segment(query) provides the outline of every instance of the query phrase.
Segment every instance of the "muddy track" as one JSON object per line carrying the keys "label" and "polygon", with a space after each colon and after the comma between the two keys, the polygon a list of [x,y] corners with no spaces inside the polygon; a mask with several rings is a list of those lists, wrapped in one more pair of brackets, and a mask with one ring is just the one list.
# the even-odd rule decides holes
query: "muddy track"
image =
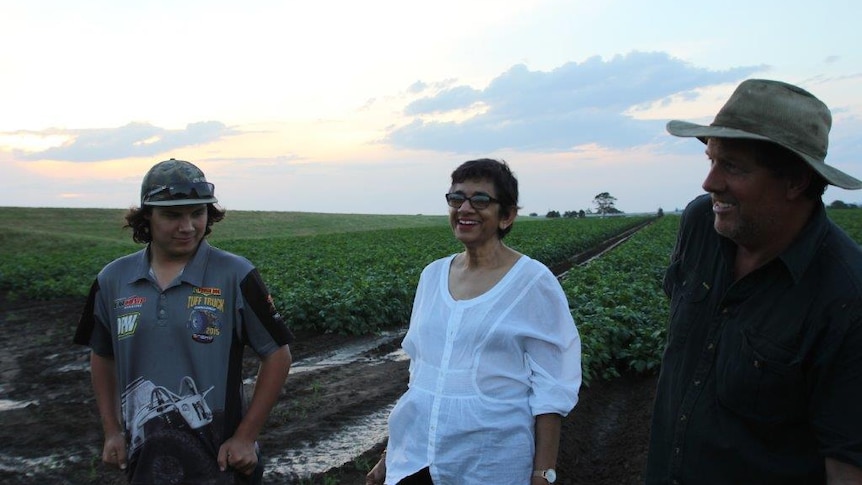
{"label": "muddy track", "polygon": [[[124,484],[123,474],[100,464],[101,430],[89,379],[87,349],[70,344],[83,300],[65,299],[46,302],[8,302],[0,298],[0,484]],[[390,407],[406,388],[408,363],[398,348],[405,328],[401,324],[378,336],[299,335],[291,347],[295,362],[281,396],[259,440],[268,466],[264,483],[362,484],[366,469],[375,462],[385,438],[385,418]],[[610,382],[599,382],[582,390],[580,403],[565,421],[558,470],[561,484],[623,484],[640,482],[655,377],[626,377]],[[617,245],[640,228],[635,228],[553,269],[558,274]],[[248,356],[244,371],[250,387],[256,370],[256,359]]]}

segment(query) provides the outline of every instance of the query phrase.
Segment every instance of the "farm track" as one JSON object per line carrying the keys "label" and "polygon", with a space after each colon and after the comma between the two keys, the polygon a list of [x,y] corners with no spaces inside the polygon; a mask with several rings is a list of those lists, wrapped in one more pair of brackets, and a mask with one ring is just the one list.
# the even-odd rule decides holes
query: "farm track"
{"label": "farm track", "polygon": [[[0,483],[125,484],[124,475],[100,464],[101,430],[89,380],[87,350],[70,343],[83,302],[78,299],[8,303],[0,295]],[[366,468],[375,462],[385,439],[385,414],[406,388],[408,363],[398,351],[404,329],[398,325],[387,334],[371,337],[299,334],[292,347],[294,366],[280,399],[259,440],[268,465],[265,484],[320,483],[362,484]],[[638,483],[645,453],[654,377],[624,377],[611,382],[599,382],[581,391],[581,403],[565,421],[558,470],[563,484]],[[639,226],[571,259],[568,263],[552,268],[556,275],[598,256],[621,243],[644,226]],[[247,357],[245,372],[251,382],[256,370],[256,358]]]}

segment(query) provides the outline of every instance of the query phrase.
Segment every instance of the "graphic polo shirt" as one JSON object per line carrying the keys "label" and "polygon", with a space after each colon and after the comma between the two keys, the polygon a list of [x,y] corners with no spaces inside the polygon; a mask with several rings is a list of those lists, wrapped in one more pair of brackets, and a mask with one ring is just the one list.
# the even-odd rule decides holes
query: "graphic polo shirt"
{"label": "graphic polo shirt", "polygon": [[145,483],[165,474],[159,467],[182,468],[170,473],[187,478],[194,476],[203,478],[212,471],[220,444],[233,434],[245,411],[242,377],[242,357],[246,345],[263,358],[294,339],[292,334],[277,311],[258,272],[247,259],[213,247],[203,240],[193,258],[178,277],[164,290],[160,289],[150,271],[148,248],[113,261],[102,270],[93,284],[75,336],[75,343],[90,346],[95,354],[114,358],[121,395],[121,412],[126,435],[132,483]]}

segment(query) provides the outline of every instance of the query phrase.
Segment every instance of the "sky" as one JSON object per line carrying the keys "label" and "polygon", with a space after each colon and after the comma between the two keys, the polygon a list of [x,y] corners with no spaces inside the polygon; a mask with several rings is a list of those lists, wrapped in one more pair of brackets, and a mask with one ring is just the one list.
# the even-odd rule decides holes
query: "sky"
{"label": "sky", "polygon": [[[122,208],[139,205],[141,179],[151,165],[169,158],[185,159],[202,168],[225,209],[380,214],[445,214],[451,172],[464,161],[486,157],[506,160],[519,180],[521,214],[593,209],[595,196],[608,191],[619,210],[630,213],[679,210],[699,193],[709,165],[700,141],[668,135],[664,126],[671,118],[708,124],[739,82],[749,78],[777,79],[803,87],[825,102],[834,116],[827,163],[862,179],[862,38],[858,26],[862,5],[858,0],[689,2],[678,0],[517,0],[328,0],[302,1],[148,0],[0,0],[0,206]],[[862,203],[862,192],[829,187],[823,200]]]}

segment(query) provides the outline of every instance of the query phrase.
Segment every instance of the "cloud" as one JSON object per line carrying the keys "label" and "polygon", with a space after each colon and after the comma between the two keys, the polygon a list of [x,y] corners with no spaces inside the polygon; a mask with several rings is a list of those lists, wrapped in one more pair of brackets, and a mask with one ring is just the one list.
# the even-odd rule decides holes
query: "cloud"
{"label": "cloud", "polygon": [[417,81],[408,87],[408,92],[413,93],[420,93],[425,90],[428,86],[427,84],[421,81]]}
{"label": "cloud", "polygon": [[[662,100],[672,95],[692,98],[695,88],[739,81],[768,68],[763,65],[738,67],[722,70],[699,68],[664,53],[633,52],[606,60],[596,56],[579,63],[569,62],[551,71],[531,71],[523,64],[515,65],[494,79],[483,90],[465,85],[443,85],[437,92],[415,100],[406,106],[404,112],[409,121],[404,125],[392,127],[383,140],[396,147],[454,152],[491,152],[506,149],[545,151],[558,151],[589,143],[597,143],[605,147],[626,149],[647,143],[663,133],[664,121],[635,119],[625,113],[632,107]],[[440,119],[454,112],[473,112],[467,119]],[[416,93],[420,87],[427,89],[430,85],[417,82],[409,90]]]}
{"label": "cloud", "polygon": [[428,97],[420,99],[409,104],[405,109],[406,115],[418,115],[439,112],[444,112],[461,109],[468,108],[473,104],[481,101],[481,92],[471,87],[462,85],[447,89],[433,97]]}
{"label": "cloud", "polygon": [[151,156],[184,147],[207,144],[239,133],[217,121],[189,123],[184,129],[176,130],[165,129],[146,123],[130,123],[122,127],[105,129],[69,130],[50,130],[40,133],[44,136],[61,136],[68,140],[60,145],[34,152],[16,151],[16,156],[22,160],[49,160],[79,162],[89,162]]}

